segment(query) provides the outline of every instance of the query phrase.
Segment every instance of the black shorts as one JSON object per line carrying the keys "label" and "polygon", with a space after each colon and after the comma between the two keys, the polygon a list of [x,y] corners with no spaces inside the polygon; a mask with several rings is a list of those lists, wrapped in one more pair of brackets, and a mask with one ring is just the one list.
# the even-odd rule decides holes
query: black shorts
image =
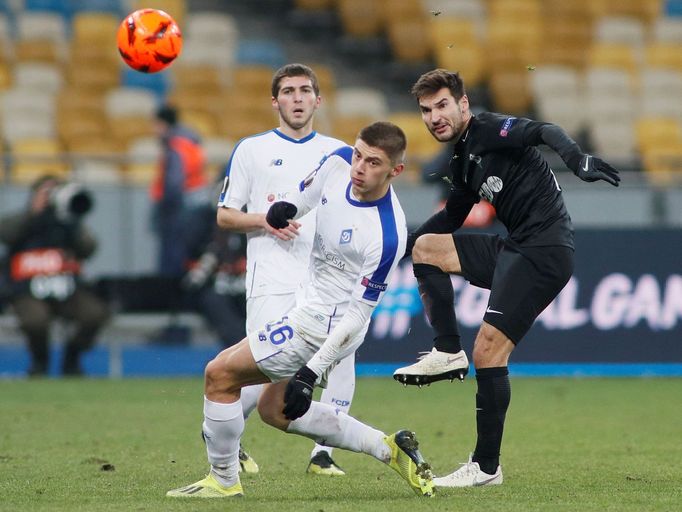
{"label": "black shorts", "polygon": [[516,345],[528,331],[537,317],[561,291],[572,275],[574,266],[574,249],[563,246],[521,247],[496,235],[474,234],[452,234],[462,269],[462,276],[475,286],[491,290],[488,306],[483,320],[503,332]]}

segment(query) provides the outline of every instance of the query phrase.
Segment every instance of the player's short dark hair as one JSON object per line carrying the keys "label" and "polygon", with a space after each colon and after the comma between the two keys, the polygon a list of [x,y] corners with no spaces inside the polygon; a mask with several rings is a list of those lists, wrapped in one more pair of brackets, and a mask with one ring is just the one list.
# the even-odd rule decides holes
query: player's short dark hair
{"label": "player's short dark hair", "polygon": [[423,96],[435,94],[443,88],[448,88],[456,101],[458,101],[466,94],[463,81],[458,72],[451,72],[440,68],[428,72],[421,75],[417,82],[412,86],[411,92],[418,101]]}
{"label": "player's short dark hair", "polygon": [[396,164],[402,162],[407,144],[406,137],[402,129],[393,123],[389,122],[380,121],[371,124],[363,128],[357,137],[370,146],[378,148],[384,151],[389,158],[392,164]]}
{"label": "player's short dark hair", "polygon": [[280,88],[280,83],[284,77],[293,77],[304,76],[310,79],[314,91],[316,96],[319,96],[319,83],[315,72],[309,67],[303,64],[297,63],[291,63],[283,66],[276,71],[272,79],[271,92],[273,97],[277,98]]}
{"label": "player's short dark hair", "polygon": [[176,109],[173,105],[165,104],[159,107],[156,111],[155,115],[156,119],[166,123],[170,126],[175,126],[178,122],[179,117],[177,107]]}

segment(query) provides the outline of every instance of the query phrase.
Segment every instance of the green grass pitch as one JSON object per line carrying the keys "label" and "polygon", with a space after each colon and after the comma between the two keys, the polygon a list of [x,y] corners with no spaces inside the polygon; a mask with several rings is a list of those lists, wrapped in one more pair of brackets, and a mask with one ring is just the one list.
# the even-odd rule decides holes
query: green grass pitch
{"label": "green grass pitch", "polygon": [[[207,501],[166,499],[165,491],[203,478],[207,467],[200,431],[202,416],[202,382],[198,379],[166,380],[54,380],[0,381],[0,511],[152,511],[211,510],[296,512],[371,511],[668,511],[682,510],[682,379],[512,379],[512,396],[502,453],[505,484],[497,487],[439,491],[433,499],[416,498],[396,473],[368,456],[336,450],[334,456],[348,476],[330,479],[304,474],[312,441],[268,428],[255,416],[248,421],[243,443],[261,466],[261,474],[241,478],[247,496],[241,499]],[[404,427],[417,431],[422,451],[438,475],[450,472],[466,459],[475,442],[474,403],[475,379],[468,379],[464,384],[443,382],[422,389],[404,388],[390,379],[359,379],[352,411],[356,417],[389,433]]]}

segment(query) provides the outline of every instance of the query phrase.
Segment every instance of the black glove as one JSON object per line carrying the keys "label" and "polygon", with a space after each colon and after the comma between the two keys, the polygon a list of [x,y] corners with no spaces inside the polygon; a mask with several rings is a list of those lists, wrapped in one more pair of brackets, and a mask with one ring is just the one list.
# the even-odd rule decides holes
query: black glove
{"label": "black glove", "polygon": [[606,162],[599,158],[587,154],[582,157],[578,168],[574,170],[574,174],[582,180],[588,182],[593,182],[599,180],[603,180],[615,186],[619,186],[620,178],[616,169]]}
{"label": "black glove", "polygon": [[306,413],[311,406],[314,385],[317,379],[317,375],[305,365],[288,381],[284,396],[285,405],[283,412],[286,418],[293,421]]}
{"label": "black glove", "polygon": [[297,212],[297,208],[295,205],[285,201],[278,201],[271,206],[266,215],[266,220],[269,225],[276,229],[281,229],[288,226],[288,220],[293,218]]}

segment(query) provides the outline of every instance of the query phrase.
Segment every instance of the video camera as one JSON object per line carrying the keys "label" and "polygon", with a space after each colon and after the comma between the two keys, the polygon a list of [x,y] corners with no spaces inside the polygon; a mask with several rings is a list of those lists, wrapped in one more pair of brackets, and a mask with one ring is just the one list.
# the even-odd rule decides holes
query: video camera
{"label": "video camera", "polygon": [[54,210],[56,216],[59,220],[68,221],[80,218],[89,212],[94,206],[94,198],[89,190],[81,185],[74,183],[65,183],[54,188],[50,194],[50,204]]}

